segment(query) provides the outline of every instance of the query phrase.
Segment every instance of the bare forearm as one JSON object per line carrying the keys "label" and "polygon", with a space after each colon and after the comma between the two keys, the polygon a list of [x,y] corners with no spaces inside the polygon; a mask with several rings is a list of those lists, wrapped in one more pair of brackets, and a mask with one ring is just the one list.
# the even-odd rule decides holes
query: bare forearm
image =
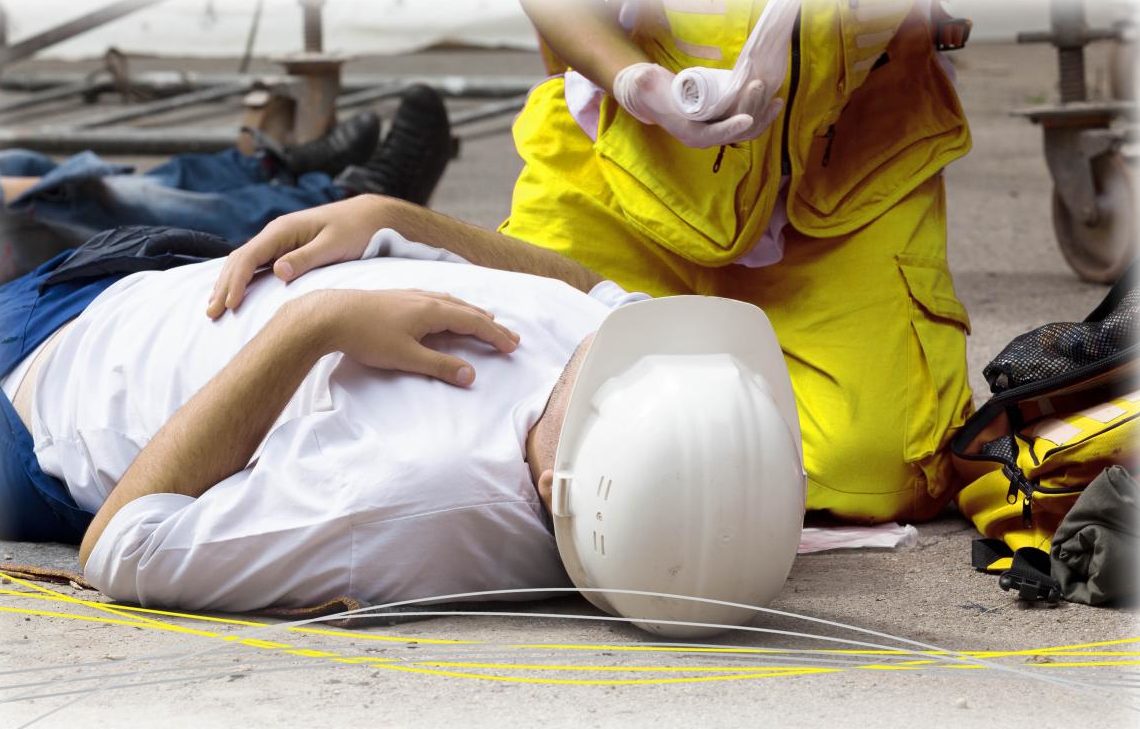
{"label": "bare forearm", "polygon": [[448,250],[477,265],[558,279],[586,292],[602,280],[601,276],[572,260],[561,255],[507,236],[472,225],[397,199],[376,197],[377,220],[382,222],[382,226],[394,229],[406,238]]}
{"label": "bare forearm", "polygon": [[246,347],[157,432],[137,457],[94,518],[82,541],[79,558],[83,566],[111,518],[126,504],[143,496],[159,493],[173,493],[197,497],[216,484],[244,468],[305,376],[320,357],[332,350],[330,341],[318,333],[329,330],[319,322],[322,307],[313,306],[313,294],[286,305]]}
{"label": "bare forearm", "polygon": [[623,67],[649,60],[645,53],[629,39],[619,25],[616,16],[618,3],[607,3],[602,0],[522,0],[521,5],[540,34],[554,52],[578,71],[610,93],[614,77]]}

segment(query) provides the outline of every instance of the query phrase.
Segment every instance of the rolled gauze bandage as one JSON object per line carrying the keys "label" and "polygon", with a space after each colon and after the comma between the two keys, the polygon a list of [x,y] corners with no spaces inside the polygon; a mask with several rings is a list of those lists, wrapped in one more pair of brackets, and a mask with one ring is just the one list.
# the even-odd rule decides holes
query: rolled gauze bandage
{"label": "rolled gauze bandage", "polygon": [[680,71],[672,82],[672,95],[682,114],[693,121],[713,121],[725,118],[734,110],[739,93],[750,81],[761,81],[770,96],[782,85],[787,69],[787,54],[792,30],[802,0],[769,0],[740,53],[732,70],[692,67]]}
{"label": "rolled gauze bandage", "polygon": [[682,113],[688,118],[694,121],[713,121],[726,117],[736,102],[736,97],[742,86],[734,70],[716,69],[704,67],[691,67],[678,73],[672,83],[672,91],[674,98]]}

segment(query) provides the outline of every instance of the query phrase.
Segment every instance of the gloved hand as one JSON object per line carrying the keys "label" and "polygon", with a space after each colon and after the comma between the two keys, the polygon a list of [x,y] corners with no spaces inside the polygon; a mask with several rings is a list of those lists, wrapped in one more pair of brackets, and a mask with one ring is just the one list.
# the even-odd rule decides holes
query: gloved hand
{"label": "gloved hand", "polygon": [[659,125],[684,144],[691,147],[702,148],[732,144],[753,139],[761,134],[779,114],[784,105],[782,99],[769,99],[763,82],[756,80],[747,83],[722,119],[709,121],[694,121],[685,117],[675,99],[673,89],[674,74],[657,64],[639,63],[627,67],[618,72],[614,80],[614,97],[620,106],[643,123]]}

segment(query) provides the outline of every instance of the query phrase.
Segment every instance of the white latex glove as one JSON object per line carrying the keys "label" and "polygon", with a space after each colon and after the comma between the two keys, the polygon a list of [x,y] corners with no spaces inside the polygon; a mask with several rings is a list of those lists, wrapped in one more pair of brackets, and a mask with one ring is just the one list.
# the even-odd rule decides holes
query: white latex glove
{"label": "white latex glove", "polygon": [[637,63],[622,69],[615,77],[613,86],[614,96],[619,105],[642,123],[660,126],[688,147],[703,148],[719,146],[753,139],[766,129],[782,108],[782,100],[776,100],[764,108],[765,95],[762,82],[752,82],[744,88],[729,113],[722,119],[710,121],[694,121],[686,118],[676,103],[672,88],[675,75],[659,65],[650,63]]}

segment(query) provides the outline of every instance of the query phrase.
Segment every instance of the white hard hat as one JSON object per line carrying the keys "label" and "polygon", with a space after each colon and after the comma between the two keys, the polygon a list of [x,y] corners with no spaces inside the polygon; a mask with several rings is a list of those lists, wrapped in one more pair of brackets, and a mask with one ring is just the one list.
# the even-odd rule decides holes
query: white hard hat
{"label": "white hard hat", "polygon": [[804,510],[805,487],[800,430],[788,372],[773,330],[764,312],[751,304],[713,297],[678,296],[633,303],[613,311],[601,325],[579,371],[567,408],[555,460],[552,512],[558,549],[570,578],[589,600],[604,611],[631,619],[645,630],[672,637],[695,637],[716,633],[722,628],[675,625],[658,620],[741,626],[757,616],[752,609],[615,591],[655,592],[763,607],[785,583],[799,542]]}

